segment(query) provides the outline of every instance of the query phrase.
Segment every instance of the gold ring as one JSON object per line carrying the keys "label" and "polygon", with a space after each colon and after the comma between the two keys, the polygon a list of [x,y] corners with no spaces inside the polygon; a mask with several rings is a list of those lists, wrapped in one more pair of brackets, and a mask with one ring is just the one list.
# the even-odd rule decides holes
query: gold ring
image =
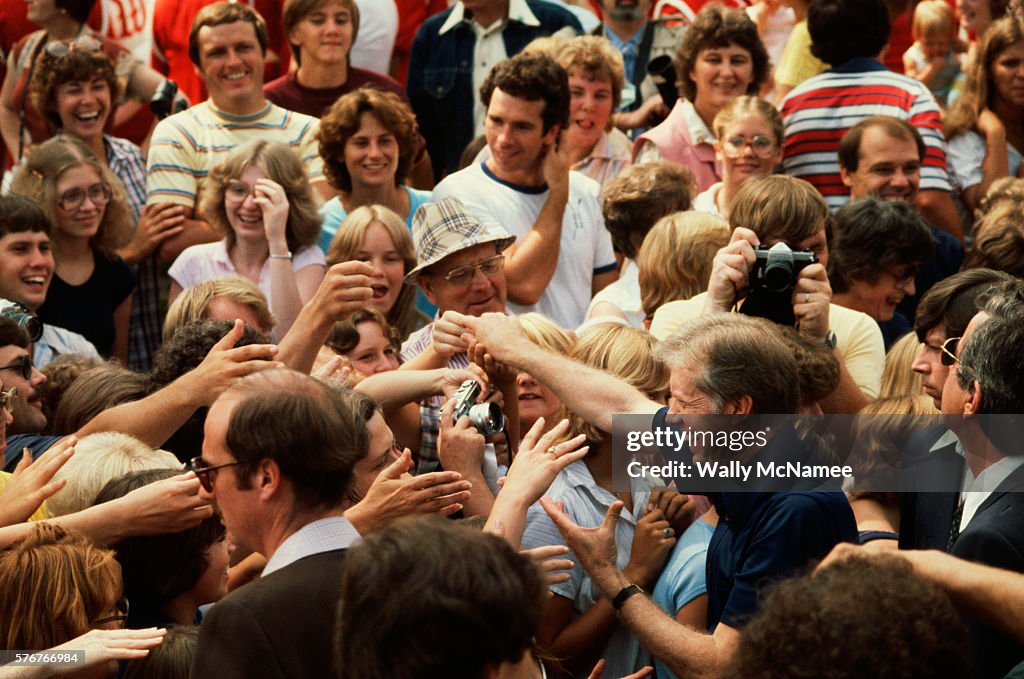
{"label": "gold ring", "polygon": [[808,303],[810,299],[810,293],[805,293],[805,303]]}

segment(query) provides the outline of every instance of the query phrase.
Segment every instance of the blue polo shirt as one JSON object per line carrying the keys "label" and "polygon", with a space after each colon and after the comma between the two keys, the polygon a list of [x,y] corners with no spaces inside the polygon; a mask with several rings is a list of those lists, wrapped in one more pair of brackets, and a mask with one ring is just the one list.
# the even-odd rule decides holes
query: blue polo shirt
{"label": "blue polo shirt", "polygon": [[[707,630],[712,633],[720,621],[739,630],[759,608],[759,592],[767,585],[779,579],[796,575],[809,563],[822,558],[839,542],[857,542],[858,534],[853,512],[844,494],[838,491],[801,490],[794,492],[726,492],[708,495],[721,516],[708,548],[706,572],[708,601]],[[750,461],[769,460],[781,463],[810,460],[811,452],[790,427],[778,430],[764,448]],[[657,413],[652,423],[654,428],[666,427],[667,406]]]}

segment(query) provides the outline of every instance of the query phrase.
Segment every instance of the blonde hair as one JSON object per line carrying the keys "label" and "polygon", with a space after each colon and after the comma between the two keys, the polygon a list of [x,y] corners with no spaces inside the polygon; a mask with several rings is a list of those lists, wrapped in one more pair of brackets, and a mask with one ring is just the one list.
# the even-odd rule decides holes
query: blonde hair
{"label": "blonde hair", "polygon": [[851,439],[856,442],[847,461],[853,468],[856,478],[851,496],[862,495],[869,492],[883,490],[887,491],[879,500],[889,502],[893,500],[888,491],[895,490],[898,479],[895,475],[902,467],[906,444],[914,433],[937,422],[931,398],[920,392],[919,394],[874,399],[864,406],[858,414]]}
{"label": "blonde hair", "polygon": [[[583,35],[556,44],[553,56],[556,62],[571,76],[573,70],[579,71],[579,76],[591,81],[606,80],[610,83],[612,92],[612,111],[617,110],[621,101],[622,90],[625,82],[624,63],[622,55],[607,38],[590,35]],[[610,131],[613,126],[613,116],[609,115],[605,130]]]}
{"label": "blonde hair", "polygon": [[[655,355],[654,349],[657,341],[653,336],[641,330],[614,324],[600,323],[581,333],[569,357],[585,365],[603,370],[621,379],[652,398],[657,398],[658,392],[666,392],[669,386],[670,372],[668,365]],[[603,441],[606,434],[563,406],[559,418],[568,418],[570,422],[569,437],[585,433],[588,440],[595,442]]]}
{"label": "blonde hair", "polygon": [[712,129],[716,138],[721,141],[723,137],[725,128],[741,115],[750,114],[760,115],[763,119],[771,125],[777,147],[781,147],[784,136],[784,123],[778,110],[767,101],[757,96],[747,95],[740,95],[727,104],[718,112],[713,121]]}
{"label": "blonde hair", "polygon": [[320,235],[322,223],[305,168],[296,153],[285,144],[263,140],[253,140],[235,148],[227,157],[210,171],[202,189],[202,202],[205,219],[221,234],[232,242],[235,234],[227,218],[225,203],[225,193],[229,181],[239,179],[245,170],[251,166],[259,166],[268,178],[280,185],[284,189],[288,203],[288,215],[286,229],[286,239],[289,249],[293,252],[316,243]]}
{"label": "blonde hair", "polygon": [[278,323],[269,308],[266,297],[255,283],[246,278],[236,275],[218,277],[204,281],[190,288],[183,290],[169,307],[163,326],[163,341],[169,340],[179,328],[192,321],[207,318],[211,306],[216,299],[223,297],[252,310],[261,326],[260,330],[268,332]]}
{"label": "blonde hair", "polygon": [[709,213],[689,211],[672,214],[659,220],[647,235],[637,258],[641,302],[647,318],[651,318],[659,307],[670,301],[689,299],[707,288],[715,253],[730,242],[730,229],[726,221]]}
{"label": "blonde hair", "polygon": [[[103,210],[103,217],[96,234],[90,241],[90,246],[109,259],[116,257],[116,250],[130,240],[134,221],[122,183],[104,164],[100,163],[89,149],[71,137],[55,137],[35,148],[15,178],[11,188],[12,193],[28,198],[37,204],[51,221],[56,231],[60,229],[57,214],[57,203],[56,184],[66,171],[84,165],[95,170],[101,182],[110,188],[111,197]],[[52,244],[58,259],[60,255],[57,241],[53,239]]]}
{"label": "blonde hair", "polygon": [[545,315],[537,312],[529,312],[516,317],[527,336],[534,344],[553,352],[566,355],[571,351],[576,342],[575,336],[561,328]]}
{"label": "blonde hair", "polygon": [[165,469],[180,470],[181,464],[171,452],[154,449],[131,435],[115,432],[103,432],[82,437],[75,447],[75,455],[54,475],[54,480],[67,479],[67,484],[47,500],[47,508],[51,516],[61,516],[80,511],[93,505],[97,496],[107,482],[130,472],[148,469]]}
{"label": "blonde hair", "polygon": [[[374,204],[361,206],[350,212],[340,224],[329,246],[326,257],[328,266],[355,259],[356,254],[361,249],[367,230],[374,224],[380,224],[388,233],[396,250],[403,260],[403,273],[407,273],[418,264],[415,249],[409,230],[404,221],[395,212],[382,205]],[[416,292],[414,286],[403,284],[395,303],[386,315],[388,323],[398,329],[403,340],[415,330],[421,320],[421,315],[414,306]]]}
{"label": "blonde hair", "polygon": [[915,41],[920,41],[928,36],[941,35],[954,39],[956,35],[957,25],[952,7],[946,0],[921,0],[914,9],[912,24],[912,36]]}
{"label": "blonde hair", "polygon": [[95,545],[82,535],[50,523],[41,522],[34,525],[28,535],[0,551],[0,629],[0,644],[6,649],[44,650],[52,648],[83,634],[90,629],[91,623],[113,608],[122,592],[121,569],[111,550]]}
{"label": "blonde hair", "polygon": [[923,394],[922,377],[911,368],[920,348],[920,343],[916,335],[912,331],[893,344],[886,355],[879,397],[885,398],[914,397]]}

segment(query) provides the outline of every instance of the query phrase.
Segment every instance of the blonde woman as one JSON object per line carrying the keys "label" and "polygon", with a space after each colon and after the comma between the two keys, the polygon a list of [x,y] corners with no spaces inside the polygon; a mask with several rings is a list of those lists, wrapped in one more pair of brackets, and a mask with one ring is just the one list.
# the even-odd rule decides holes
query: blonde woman
{"label": "blonde woman", "polygon": [[268,335],[276,324],[276,320],[270,311],[266,297],[252,281],[237,275],[215,277],[181,292],[169,307],[163,326],[163,341],[169,340],[179,328],[192,321],[206,319],[234,321],[241,318],[248,326]]}
{"label": "blonde woman", "polygon": [[[560,422],[561,401],[547,386],[538,381],[525,371],[519,371],[516,377],[520,425],[520,432],[528,432],[540,417],[545,419],[545,431],[549,430]],[[574,336],[558,327],[552,320],[540,313],[532,312],[518,316],[518,320],[527,336],[537,345],[554,352],[565,355],[570,353],[577,340]]]}
{"label": "blonde woman", "polygon": [[408,227],[400,216],[380,203],[358,207],[348,214],[340,224],[327,250],[327,262],[329,266],[345,261],[358,260],[370,263],[376,269],[371,284],[374,293],[369,304],[384,315],[388,323],[398,329],[402,341],[427,321],[426,317],[415,309],[416,287],[403,284],[403,277],[418,264],[415,249]]}
{"label": "blonde woman", "polygon": [[133,217],[120,181],[82,144],[69,138],[55,138],[37,147],[24,164],[13,184],[12,191],[30,199],[42,208],[53,225],[50,237],[54,260],[47,261],[43,278],[53,274],[52,279],[39,284],[46,294],[45,302],[35,310],[43,322],[54,324],[81,334],[94,345],[100,354],[127,363],[129,323],[135,276],[115,251],[130,239]]}
{"label": "blonde woman", "polygon": [[[731,231],[726,221],[709,213],[688,211],[670,215],[658,221],[648,234],[637,259],[642,304],[648,322],[662,305],[672,301],[688,299],[706,290],[715,254],[730,241]],[[672,257],[664,257],[665,252],[674,253]]]}
{"label": "blonde woman", "polygon": [[[922,377],[920,373],[914,371],[912,367],[921,348],[921,344],[915,333],[911,332],[905,335],[892,345],[886,355],[880,394],[881,398],[915,397],[924,396]],[[931,399],[926,397],[927,402],[931,404]],[[938,412],[932,407],[931,412]]]}
{"label": "blonde woman", "polygon": [[[570,436],[586,434],[590,448],[585,458],[573,463],[560,472],[548,490],[547,497],[564,503],[566,513],[579,525],[594,528],[601,524],[608,507],[620,499],[626,503],[616,527],[619,566],[630,580],[650,592],[675,541],[673,535],[684,528],[678,523],[674,527],[671,519],[682,519],[685,497],[672,504],[667,516],[663,509],[646,510],[653,497],[646,483],[638,483],[631,492],[617,493],[612,484],[612,436],[583,422],[578,416],[569,412]],[[551,655],[562,658],[568,672],[579,672],[589,668],[595,657],[603,657],[608,663],[607,671],[612,677],[630,674],[649,662],[651,657],[627,628],[618,624],[610,602],[595,598],[590,578],[577,563],[570,573],[570,582],[551,585],[551,597],[537,633],[537,644]],[[638,388],[649,397],[663,402],[669,385],[669,368],[653,355],[655,340],[641,330],[605,323],[582,333],[570,357],[587,365],[607,370]],[[525,548],[566,544],[539,504],[530,508],[522,543]]]}
{"label": "blonde woman", "polygon": [[207,221],[225,237],[222,241],[192,246],[183,251],[168,270],[172,280],[169,299],[171,303],[182,291],[208,279],[236,273],[254,282],[267,297],[271,310],[278,319],[275,335],[279,338],[285,335],[303,306],[312,297],[325,273],[325,255],[316,244],[321,222],[302,162],[289,147],[278,142],[254,141],[238,147],[210,172],[203,191],[203,208]]}

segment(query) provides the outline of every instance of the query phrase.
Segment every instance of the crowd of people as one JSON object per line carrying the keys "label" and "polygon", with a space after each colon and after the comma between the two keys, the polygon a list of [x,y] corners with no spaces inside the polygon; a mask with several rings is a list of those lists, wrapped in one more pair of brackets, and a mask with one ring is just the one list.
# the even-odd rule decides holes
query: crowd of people
{"label": "crowd of people", "polygon": [[[56,676],[193,678],[676,677],[1024,677],[1024,15],[1018,0],[403,0],[163,1],[152,7],[152,67],[89,18],[109,0],[3,0],[0,124],[6,159],[0,215],[0,679]],[[696,484],[686,465],[848,468],[843,478]],[[654,435],[726,422],[751,443],[658,445],[634,459],[623,454],[624,431]],[[638,458],[661,474],[625,474]]]}

